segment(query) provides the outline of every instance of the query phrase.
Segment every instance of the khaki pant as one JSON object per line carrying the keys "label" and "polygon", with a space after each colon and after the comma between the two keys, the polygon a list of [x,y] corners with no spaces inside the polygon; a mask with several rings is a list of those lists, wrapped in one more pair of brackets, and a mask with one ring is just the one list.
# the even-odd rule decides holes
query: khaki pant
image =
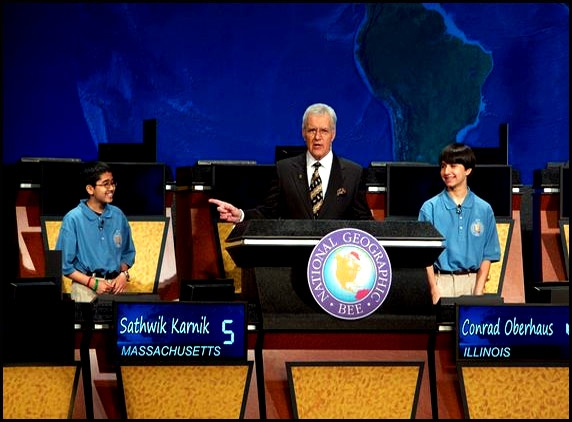
{"label": "khaki pant", "polygon": [[436,284],[439,289],[441,297],[457,297],[463,295],[473,295],[474,288],[476,283],[477,273],[472,273],[460,275],[449,274],[435,273]]}
{"label": "khaki pant", "polygon": [[70,295],[72,300],[76,302],[80,302],[89,303],[91,302],[98,296],[97,293],[90,288],[84,285],[77,282],[72,282],[71,291]]}

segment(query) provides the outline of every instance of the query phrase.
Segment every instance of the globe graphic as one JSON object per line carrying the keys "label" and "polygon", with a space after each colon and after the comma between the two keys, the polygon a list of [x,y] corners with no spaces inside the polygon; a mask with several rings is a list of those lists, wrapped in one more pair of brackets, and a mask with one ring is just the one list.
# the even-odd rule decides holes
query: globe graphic
{"label": "globe graphic", "polygon": [[330,293],[339,301],[349,303],[354,303],[360,301],[356,295],[360,292],[360,297],[364,298],[364,291],[369,291],[374,287],[376,279],[375,265],[370,255],[360,248],[353,246],[343,246],[334,250],[326,259],[323,269],[323,278],[325,286]]}

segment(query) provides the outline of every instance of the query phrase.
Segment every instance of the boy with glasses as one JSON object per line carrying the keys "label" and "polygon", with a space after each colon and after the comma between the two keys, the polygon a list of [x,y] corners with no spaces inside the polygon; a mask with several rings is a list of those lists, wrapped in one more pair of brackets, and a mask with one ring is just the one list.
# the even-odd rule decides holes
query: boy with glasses
{"label": "boy with glasses", "polygon": [[71,299],[77,302],[92,302],[98,294],[119,294],[124,292],[129,278],[128,270],[135,262],[135,249],[129,223],[124,213],[118,207],[111,204],[117,186],[110,167],[104,162],[92,162],[87,164],[82,174],[88,198],[80,200],[79,204],[64,216],[55,248],[62,251],[62,273],[72,280]]}

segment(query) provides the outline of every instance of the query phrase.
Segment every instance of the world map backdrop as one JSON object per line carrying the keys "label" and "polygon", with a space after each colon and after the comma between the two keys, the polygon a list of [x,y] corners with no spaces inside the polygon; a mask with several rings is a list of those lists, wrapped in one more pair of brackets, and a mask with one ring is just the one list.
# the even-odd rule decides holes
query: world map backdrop
{"label": "world map backdrop", "polygon": [[406,161],[435,163],[441,147],[456,140],[478,147],[498,147],[500,124],[509,124],[509,163],[519,172],[522,184],[532,184],[534,170],[545,168],[547,163],[569,161],[569,7],[563,3],[340,3],[318,4],[290,3],[43,3],[2,3],[3,102],[3,163],[13,163],[25,157],[97,158],[100,143],[142,143],[142,120],[157,119],[157,160],[174,168],[194,165],[197,160],[253,160],[260,164],[272,164],[276,145],[303,145],[300,120],[307,105],[322,101],[334,107],[339,117],[334,151],[367,167],[373,161]]}

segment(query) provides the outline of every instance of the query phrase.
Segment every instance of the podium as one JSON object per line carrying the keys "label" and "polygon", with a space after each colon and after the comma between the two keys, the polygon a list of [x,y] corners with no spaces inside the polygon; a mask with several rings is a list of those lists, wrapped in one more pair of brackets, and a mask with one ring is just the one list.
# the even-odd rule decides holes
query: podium
{"label": "podium", "polygon": [[[389,333],[398,334],[421,334],[426,341],[433,417],[437,418],[437,404],[434,353],[435,334],[438,328],[435,308],[427,285],[425,267],[432,264],[444,248],[444,238],[430,223],[412,221],[314,220],[248,220],[235,226],[226,240],[226,249],[238,267],[254,269],[254,281],[262,318],[255,351],[260,413],[261,418],[266,418],[263,359],[263,350],[269,345],[275,344],[276,336],[284,336],[289,344],[297,344],[291,335],[304,334],[320,337],[319,344],[336,347],[333,343],[328,345],[329,334],[349,337],[342,347],[347,348],[348,343],[359,349],[359,344],[352,343],[356,333],[364,334],[365,349],[371,349],[372,334]],[[332,231],[344,228],[354,228],[367,232],[376,238],[385,249],[392,268],[392,282],[390,291],[384,303],[372,314],[362,319],[350,321],[336,318],[328,314],[317,305],[310,293],[306,274],[308,259],[321,238]],[[298,344],[311,345],[311,341],[305,339]],[[385,344],[380,347],[399,347],[394,344]]]}
{"label": "podium", "polygon": [[357,329],[355,324],[329,317],[323,313],[310,294],[306,273],[307,262],[313,249],[322,237],[334,230],[352,228],[363,230],[375,237],[385,249],[392,267],[393,277],[390,293],[380,309],[370,318],[359,320],[359,328],[371,327],[380,328],[380,324],[388,329],[420,328],[435,313],[426,279],[425,267],[432,264],[444,248],[444,238],[430,223],[414,221],[320,220],[249,220],[235,226],[226,240],[226,248],[236,265],[242,268],[254,268],[255,286],[247,286],[257,290],[264,329],[298,329],[302,327],[311,328],[316,322],[321,327]]}
{"label": "podium", "polygon": [[390,258],[392,267],[413,268],[425,267],[432,264],[444,248],[444,238],[430,223],[405,220],[381,221],[369,220],[250,220],[237,224],[226,240],[226,249],[239,267],[276,266],[291,266],[294,261],[307,261],[313,248],[322,237],[334,230],[345,228],[354,228],[368,232],[382,243]]}

